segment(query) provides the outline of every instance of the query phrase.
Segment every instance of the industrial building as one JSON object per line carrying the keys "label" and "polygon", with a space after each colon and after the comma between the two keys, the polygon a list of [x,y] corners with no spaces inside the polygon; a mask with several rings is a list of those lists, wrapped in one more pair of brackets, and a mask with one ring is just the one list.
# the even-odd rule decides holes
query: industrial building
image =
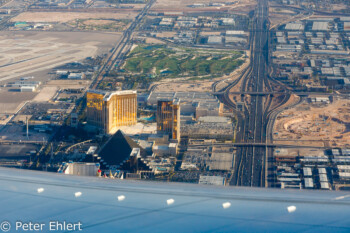
{"label": "industrial building", "polygon": [[62,165],[58,171],[60,173],[71,175],[88,176],[96,176],[100,165],[99,163],[87,163],[79,162],[76,162],[72,163],[63,163]]}
{"label": "industrial building", "polygon": [[222,42],[222,37],[220,36],[209,36],[208,39],[208,44],[221,44]]}
{"label": "industrial building", "polygon": [[18,91],[23,92],[34,92],[38,88],[41,83],[40,81],[28,81],[26,80],[30,78],[23,78],[19,81],[12,82],[8,84],[8,86],[18,88]]}
{"label": "industrial building", "polygon": [[162,133],[169,134],[169,138],[179,140],[180,138],[180,105],[179,100],[175,99],[173,100],[158,100],[157,111],[157,132]]}
{"label": "industrial building", "polygon": [[304,25],[301,23],[288,23],[287,25],[286,23],[285,30],[295,30],[297,31],[304,30]]}
{"label": "industrial building", "polygon": [[233,152],[220,152],[213,151],[211,156],[209,160],[209,170],[214,170],[229,171],[231,168],[232,170],[233,162]]}
{"label": "industrial building", "polygon": [[312,30],[315,31],[326,31],[330,30],[329,25],[329,23],[327,22],[313,22]]}
{"label": "industrial building", "polygon": [[225,39],[225,43],[247,43],[247,39],[245,38],[230,36],[226,36]]}
{"label": "industrial building", "polygon": [[89,90],[86,95],[87,101],[87,120],[88,124],[101,128],[107,134],[112,134],[117,131],[118,127],[125,126],[131,126],[137,124],[137,91],[128,90],[126,91],[121,91],[109,92],[97,90]]}
{"label": "industrial building", "polygon": [[181,103],[181,116],[192,116],[197,119],[202,116],[218,116],[222,114],[223,110],[223,106],[216,97],[209,93],[195,92],[152,92],[149,96],[147,100],[147,104],[151,106],[156,107],[159,100],[164,99],[172,100],[170,99],[178,99]]}
{"label": "industrial building", "polygon": [[225,178],[220,176],[203,176],[201,175],[199,180],[199,184],[212,185],[220,185],[224,186],[226,182]]}
{"label": "industrial building", "polygon": [[248,33],[244,31],[240,30],[227,30],[225,34],[227,35],[225,36],[236,36],[247,37],[247,35]]}
{"label": "industrial building", "polygon": [[22,81],[17,81],[10,83],[9,82],[9,86],[14,87],[19,87],[19,88],[28,86],[30,87],[34,86],[35,88],[40,87],[38,86],[42,83],[39,81],[26,81],[20,80]]}
{"label": "industrial building", "polygon": [[36,87],[34,86],[21,86],[20,88],[20,92],[34,92],[36,89]]}
{"label": "industrial building", "polygon": [[[311,85],[330,87],[334,89],[346,89],[350,86],[349,75],[350,77],[349,59],[348,61],[349,52],[347,46],[350,37],[348,32],[350,26],[348,17],[309,17],[311,18],[294,22],[290,22],[285,25],[284,30],[276,31],[274,39],[275,43],[273,54],[274,59],[273,63],[276,64],[275,74],[280,80],[288,85],[306,86]],[[306,81],[296,84],[291,82],[292,76],[299,76],[304,80],[311,80],[315,75],[319,75],[321,79],[310,83]],[[317,90],[323,92],[328,90]]]}
{"label": "industrial building", "polygon": [[235,20],[232,18],[221,18],[222,25],[229,26],[234,26],[235,24]]}
{"label": "industrial building", "polygon": [[80,80],[85,78],[87,76],[83,73],[71,73],[68,75],[68,79],[75,79]]}
{"label": "industrial building", "polygon": [[206,116],[208,117],[199,117],[198,121],[192,122],[182,122],[181,127],[182,136],[193,139],[214,139],[222,141],[233,141],[234,129],[232,122],[229,118],[216,116],[214,117]]}

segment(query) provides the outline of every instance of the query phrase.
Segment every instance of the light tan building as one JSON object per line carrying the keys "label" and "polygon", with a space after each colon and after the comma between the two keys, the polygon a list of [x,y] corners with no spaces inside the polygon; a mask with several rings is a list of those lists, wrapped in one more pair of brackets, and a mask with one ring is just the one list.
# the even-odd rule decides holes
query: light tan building
{"label": "light tan building", "polygon": [[172,139],[180,140],[180,105],[178,100],[158,100],[157,107],[157,132],[169,134],[169,138]]}
{"label": "light tan building", "polygon": [[137,124],[137,91],[130,90],[124,91],[119,91],[111,92],[96,90],[89,90],[86,97],[87,99],[87,120],[88,124],[96,126],[102,128],[106,134],[112,134],[116,132],[119,127],[124,126],[131,126]]}

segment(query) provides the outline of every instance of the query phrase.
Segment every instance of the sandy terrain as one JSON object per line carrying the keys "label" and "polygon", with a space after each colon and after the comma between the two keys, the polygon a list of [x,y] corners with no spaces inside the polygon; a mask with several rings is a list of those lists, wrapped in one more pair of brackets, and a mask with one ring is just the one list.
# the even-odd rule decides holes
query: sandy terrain
{"label": "sandy terrain", "polygon": [[92,19],[90,18],[99,19],[134,19],[138,13],[134,12],[124,12],[112,13],[104,12],[106,13],[84,12],[24,12],[15,17],[10,20],[13,22],[21,21],[30,22],[52,22],[50,23],[56,22],[63,23],[71,21],[77,19]]}
{"label": "sandy terrain", "polygon": [[[240,13],[245,14],[249,12],[256,4],[256,0],[239,0],[236,4],[224,6],[199,7],[195,8],[189,7],[187,6],[196,3],[211,3],[214,1],[208,0],[190,0],[192,1],[184,0],[157,0],[155,4],[152,6],[151,10],[155,11],[164,12],[170,12],[177,11],[190,12],[213,11],[236,11],[233,13]],[[234,2],[231,0],[223,0],[219,3],[225,3],[225,2],[229,3]]]}
{"label": "sandy terrain", "polygon": [[114,23],[116,21],[110,20],[93,20],[92,19],[84,21],[84,24],[87,25],[95,25],[97,26],[102,25],[106,25]]}
{"label": "sandy terrain", "polygon": [[282,9],[280,8],[270,7],[269,10],[271,13],[286,14],[291,14],[289,15],[295,14],[295,12],[290,10]]}
{"label": "sandy terrain", "polygon": [[156,36],[160,38],[169,38],[173,37],[178,33],[174,32],[158,32]]}
{"label": "sandy terrain", "polygon": [[[145,39],[145,43],[150,44],[164,44],[166,43],[162,41],[155,38],[150,37],[146,37]],[[140,38],[142,38],[141,36]]]}
{"label": "sandy terrain", "polygon": [[66,63],[79,61],[91,56],[99,55],[107,52],[120,39],[120,33],[68,32],[27,32],[3,32],[0,36],[0,83],[4,84],[19,78],[29,76],[34,76],[34,80],[38,80],[44,82],[37,92],[29,93],[25,93],[9,91],[7,87],[0,90],[0,113],[13,113],[17,111],[24,102],[33,100],[36,101],[45,101],[50,100],[58,88],[64,88],[85,87],[89,85],[90,81],[82,80],[82,84],[75,80],[71,82],[56,80],[49,82],[47,86],[45,82],[52,77],[47,73],[53,68],[62,65]]}
{"label": "sandy terrain", "polygon": [[40,92],[33,100],[35,102],[46,102],[53,98],[58,90],[58,87],[54,86],[50,86],[48,87],[44,87]]}
{"label": "sandy terrain", "polygon": [[101,36],[102,33],[78,32],[5,32],[0,37],[0,81],[3,81],[28,75],[27,74],[50,69],[63,64],[82,60],[87,57],[93,57],[99,54],[107,52],[120,38],[119,33],[105,33]]}
{"label": "sandy terrain", "polygon": [[319,144],[320,142],[327,146],[339,146],[350,145],[350,100],[340,99],[342,100],[337,100],[333,103],[328,105],[312,105],[305,103],[293,109],[285,111],[278,117],[273,131],[279,133],[274,136],[274,140],[288,140],[292,143],[298,144],[303,143],[309,144],[313,142]]}
{"label": "sandy terrain", "polygon": [[304,14],[298,14],[298,12],[291,9],[292,10],[287,10],[282,7],[270,7],[269,10],[269,17],[271,24],[271,28],[277,27],[279,25],[286,24],[286,23],[295,21],[302,20],[306,19],[310,17],[309,15],[305,16]]}

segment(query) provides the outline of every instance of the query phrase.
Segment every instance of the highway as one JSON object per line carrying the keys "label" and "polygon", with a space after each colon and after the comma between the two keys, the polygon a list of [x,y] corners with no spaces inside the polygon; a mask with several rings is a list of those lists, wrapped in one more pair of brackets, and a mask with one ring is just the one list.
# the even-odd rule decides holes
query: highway
{"label": "highway", "polygon": [[[243,75],[237,80],[223,90],[218,90],[219,93],[218,98],[237,113],[237,127],[236,140],[235,144],[239,145],[235,156],[233,168],[233,174],[230,180],[230,185],[241,186],[250,186],[259,187],[270,186],[267,177],[270,173],[266,171],[268,166],[266,159],[272,157],[273,150],[271,149],[272,141],[267,142],[267,135],[272,133],[272,127],[268,127],[270,117],[276,110],[287,102],[291,94],[286,88],[277,83],[273,80],[268,78],[269,46],[269,30],[270,26],[268,18],[269,10],[267,0],[259,0],[252,21],[250,36],[251,60],[250,67],[246,69]],[[241,94],[241,102],[244,103],[244,110],[239,112],[236,108],[236,104],[230,97],[235,93]],[[274,93],[283,96],[277,106],[272,107],[272,101],[275,97]],[[233,92],[230,90],[240,82],[241,80],[240,92]],[[280,90],[274,90],[273,84]],[[251,98],[245,98],[248,94]]]}
{"label": "highway", "polygon": [[[240,131],[237,135],[236,142],[247,143],[247,146],[237,148],[237,152],[235,161],[233,177],[230,184],[232,185],[247,186],[263,186],[264,174],[264,161],[265,153],[264,149],[249,143],[264,143],[266,138],[264,130],[264,121],[263,117],[264,113],[264,100],[262,95],[251,95],[250,101],[246,101],[242,96],[242,102],[244,102],[246,106],[243,116],[239,118],[239,123]],[[252,49],[251,73],[242,81],[241,92],[253,92],[260,93],[265,91],[264,87],[265,79],[267,75],[266,65],[267,61],[266,60],[268,51],[266,47],[268,34],[267,25],[268,9],[266,0],[259,2],[255,13],[253,29],[254,31],[252,36],[253,40]]]}

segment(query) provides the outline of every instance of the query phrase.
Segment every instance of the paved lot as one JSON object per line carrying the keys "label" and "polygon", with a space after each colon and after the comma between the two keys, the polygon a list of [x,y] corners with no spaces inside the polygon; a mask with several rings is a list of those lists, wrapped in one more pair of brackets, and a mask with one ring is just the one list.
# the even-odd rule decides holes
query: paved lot
{"label": "paved lot", "polygon": [[27,151],[28,152],[39,149],[38,146],[30,144],[13,144],[11,145],[0,145],[0,159],[12,159],[28,157],[26,155]]}

